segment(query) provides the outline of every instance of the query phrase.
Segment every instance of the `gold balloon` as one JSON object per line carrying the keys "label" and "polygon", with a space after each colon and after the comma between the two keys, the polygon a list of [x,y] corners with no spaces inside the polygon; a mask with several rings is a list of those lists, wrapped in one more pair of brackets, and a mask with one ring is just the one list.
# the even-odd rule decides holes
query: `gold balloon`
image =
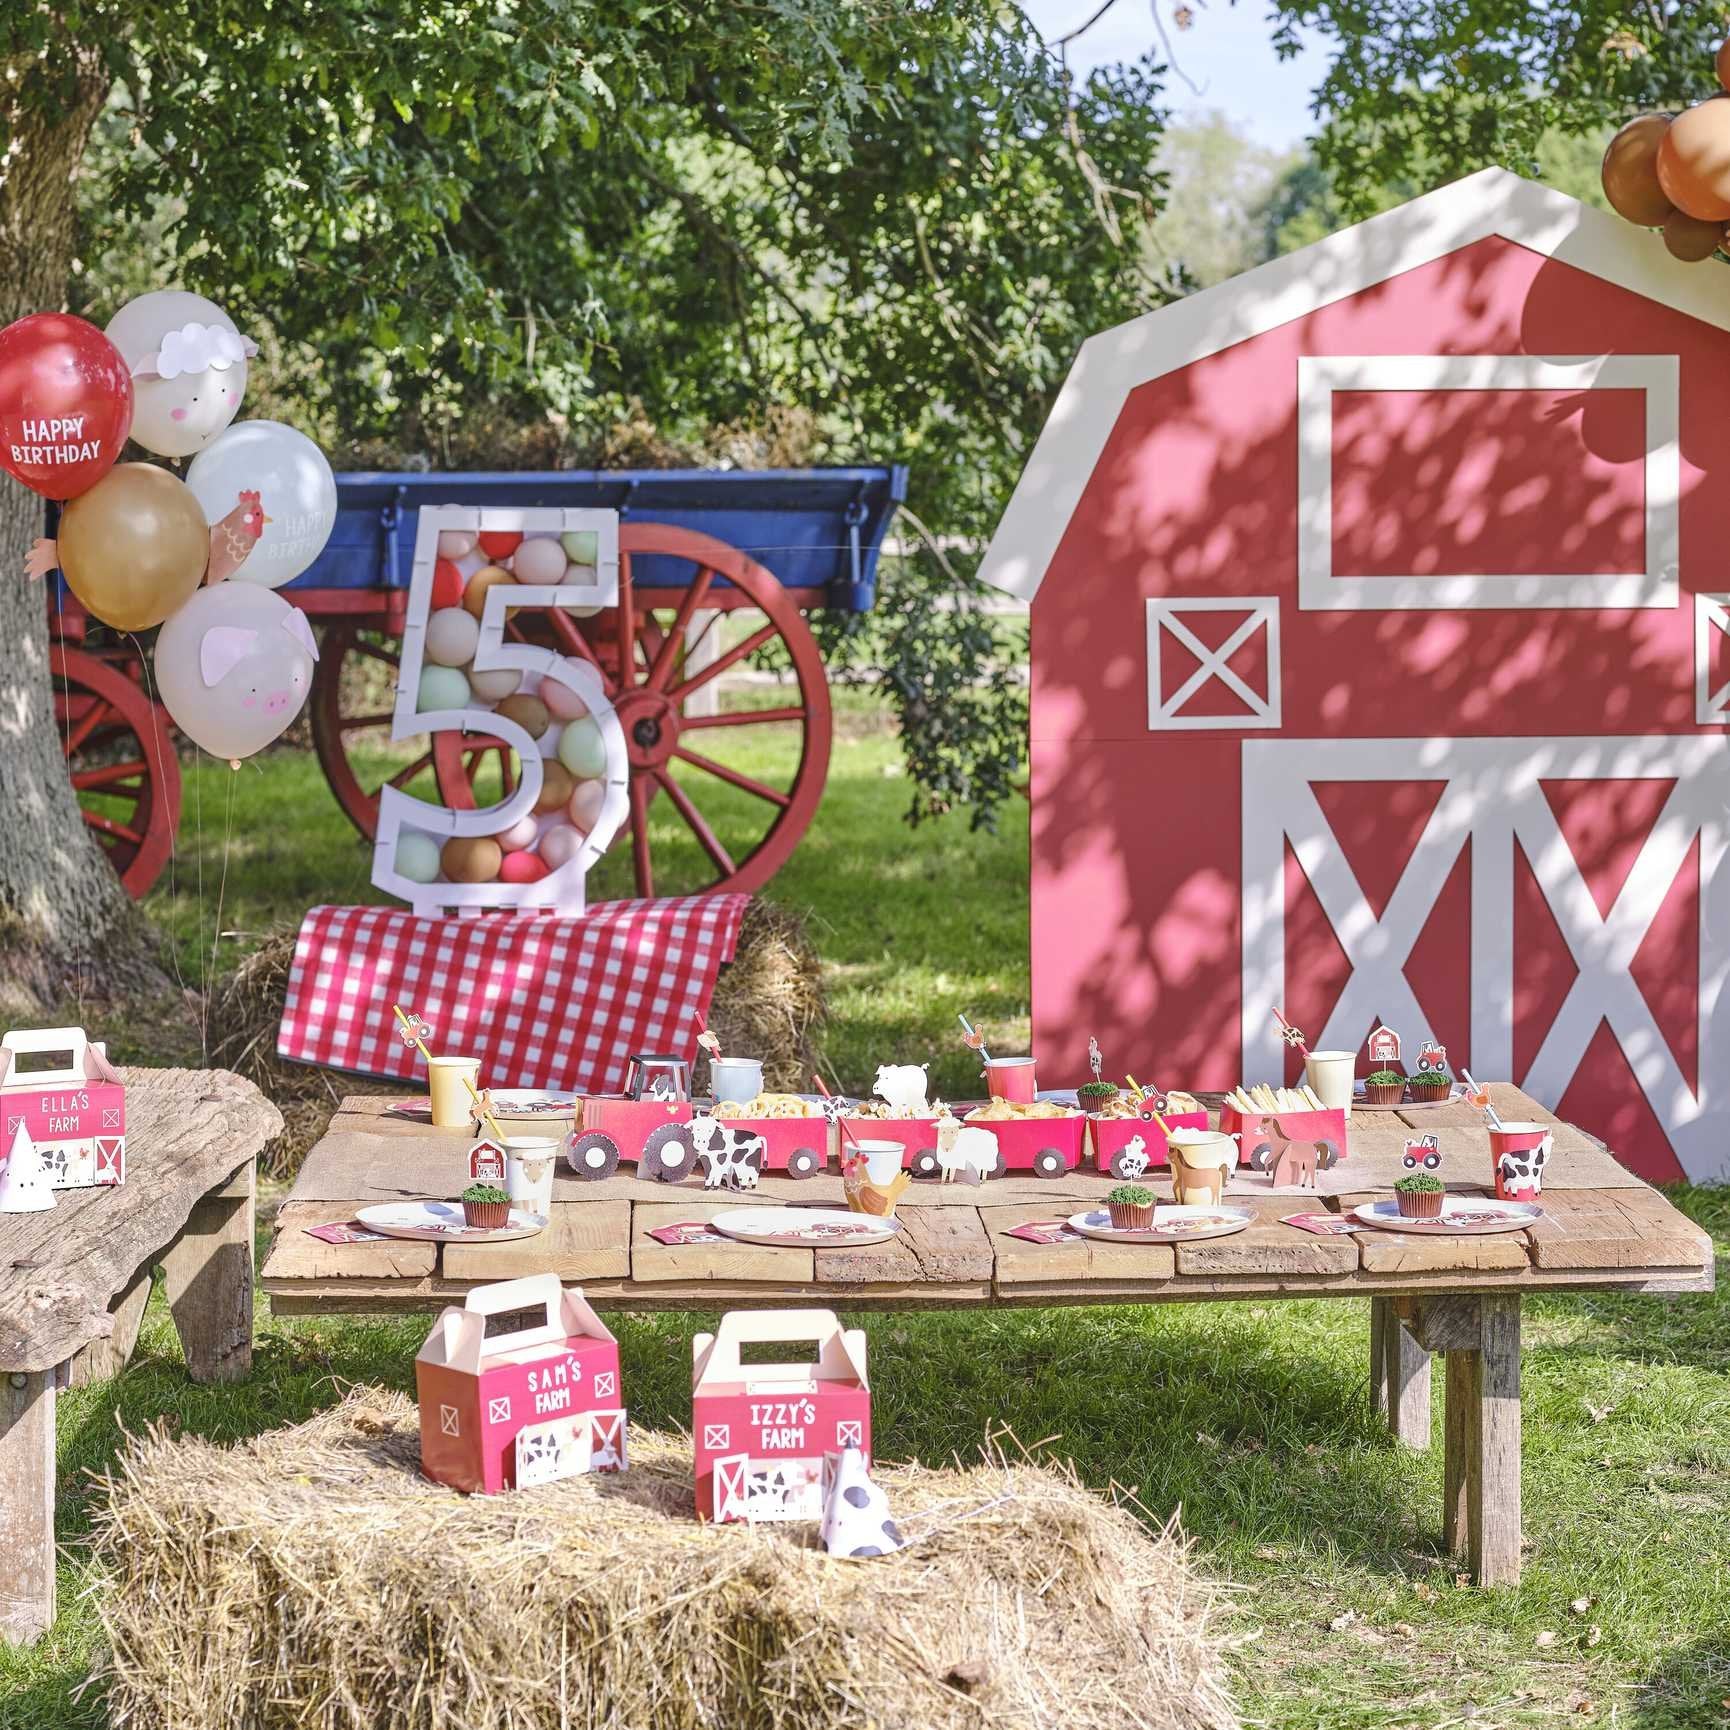
{"label": "gold balloon", "polygon": [[1715,66],[1718,79],[1726,91],[1730,91],[1730,40],[1726,40],[1717,51],[1715,59]]}
{"label": "gold balloon", "polygon": [[1674,257],[1683,262],[1695,263],[1707,260],[1723,241],[1723,223],[1698,220],[1677,209],[1664,224],[1663,237],[1665,246]]}
{"label": "gold balloon", "polygon": [[439,857],[447,880],[460,883],[483,883],[493,881],[497,876],[502,863],[503,851],[495,840],[489,837],[453,837],[444,843]]}
{"label": "gold balloon", "polygon": [[209,559],[210,529],[195,496],[185,484],[164,469],[144,462],[117,465],[101,481],[66,504],[58,528],[58,561],[69,586],[90,614],[121,631],[139,631],[164,622],[197,592]]}
{"label": "gold balloon", "polygon": [[537,813],[550,813],[567,804],[575,788],[575,779],[558,760],[544,760],[542,765],[543,775],[542,789],[534,808]]}
{"label": "gold balloon", "polygon": [[1667,114],[1649,114],[1630,120],[1612,138],[1603,157],[1601,176],[1605,197],[1613,209],[1629,221],[1648,228],[1662,225],[1673,207],[1659,182],[1656,167],[1657,153],[1673,118]]}
{"label": "gold balloon", "polygon": [[1656,172],[1662,189],[1673,205],[1696,219],[1722,224],[1730,219],[1730,97],[1720,95],[1701,102],[1675,119],[1666,131],[1656,154]]}
{"label": "gold balloon", "polygon": [[482,618],[487,594],[491,587],[501,583],[515,585],[515,578],[507,571],[496,565],[489,565],[481,569],[468,578],[461,603],[467,611],[478,620]]}

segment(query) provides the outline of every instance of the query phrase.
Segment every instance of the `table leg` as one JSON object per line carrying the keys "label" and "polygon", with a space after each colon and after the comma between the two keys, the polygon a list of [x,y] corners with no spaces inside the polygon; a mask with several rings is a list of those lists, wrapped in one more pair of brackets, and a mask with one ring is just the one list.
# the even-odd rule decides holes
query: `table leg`
{"label": "table leg", "polygon": [[1376,1416],[1386,1418],[1388,1411],[1387,1356],[1386,1339],[1389,1322],[1393,1317],[1393,1299],[1373,1296],[1370,1300],[1370,1353],[1369,1382],[1371,1408]]}
{"label": "table leg", "polygon": [[47,1631],[55,1617],[55,1405],[59,1371],[0,1374],[0,1558],[0,1637],[19,1643],[32,1642]]}
{"label": "table leg", "polygon": [[1445,1541],[1454,1553],[1463,1554],[1476,1581],[1485,1586],[1516,1583],[1520,1573],[1521,1515],[1520,1296],[1512,1294],[1476,1298],[1479,1334],[1475,1342],[1447,1352],[1443,1528]]}
{"label": "table leg", "polygon": [[134,1349],[151,1289],[151,1267],[139,1269],[133,1280],[109,1306],[114,1329],[108,1337],[91,1341],[72,1360],[70,1386],[81,1387],[116,1376],[127,1366]]}
{"label": "table leg", "polygon": [[1418,1343],[1396,1310],[1389,1313],[1384,1333],[1386,1402],[1389,1427],[1396,1441],[1414,1450],[1427,1450],[1430,1444],[1431,1420],[1431,1354]]}
{"label": "table leg", "polygon": [[254,1168],[251,1162],[228,1183],[196,1204],[185,1229],[163,1257],[167,1297],[193,1381],[236,1381],[250,1372],[252,1357],[254,1203]]}

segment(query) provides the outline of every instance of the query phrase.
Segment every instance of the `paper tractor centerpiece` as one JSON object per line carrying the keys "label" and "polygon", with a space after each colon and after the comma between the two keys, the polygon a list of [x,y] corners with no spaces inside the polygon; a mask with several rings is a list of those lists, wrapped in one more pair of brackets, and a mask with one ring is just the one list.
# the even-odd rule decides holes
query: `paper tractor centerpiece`
{"label": "paper tractor centerpiece", "polygon": [[[463,754],[497,750],[501,763],[512,753],[520,767],[516,784],[493,805],[471,810],[431,804],[385,785],[371,875],[375,886],[412,904],[421,915],[514,906],[581,912],[586,874],[617,834],[627,810],[629,765],[623,730],[592,660],[524,639],[537,634],[565,642],[579,620],[618,603],[618,519],[616,511],[571,508],[511,509],[440,506],[420,510],[391,733],[398,740],[431,734],[434,759],[460,767]],[[463,775],[440,772],[441,786],[467,781]]]}

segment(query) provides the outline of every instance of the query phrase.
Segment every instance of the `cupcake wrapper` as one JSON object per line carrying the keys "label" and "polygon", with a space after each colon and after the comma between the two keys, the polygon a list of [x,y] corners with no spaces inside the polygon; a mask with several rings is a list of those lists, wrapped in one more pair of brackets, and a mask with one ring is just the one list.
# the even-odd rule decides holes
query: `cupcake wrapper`
{"label": "cupcake wrapper", "polygon": [[1401,1217],[1424,1219],[1440,1217],[1445,1196],[1441,1191],[1429,1192],[1395,1192]]}
{"label": "cupcake wrapper", "polygon": [[507,1225],[511,1205],[508,1201],[492,1203],[476,1203],[464,1201],[462,1205],[466,1224],[472,1227],[487,1229],[496,1229]]}
{"label": "cupcake wrapper", "polygon": [[1108,1203],[1107,1207],[1113,1227],[1120,1230],[1137,1229],[1146,1230],[1152,1225],[1154,1204],[1131,1205]]}

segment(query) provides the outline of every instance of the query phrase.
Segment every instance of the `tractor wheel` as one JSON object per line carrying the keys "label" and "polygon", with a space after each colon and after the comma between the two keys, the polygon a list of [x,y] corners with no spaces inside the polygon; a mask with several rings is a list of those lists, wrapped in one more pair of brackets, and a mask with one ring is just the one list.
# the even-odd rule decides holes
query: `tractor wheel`
{"label": "tractor wheel", "polygon": [[1339,1155],[1337,1146],[1329,1140],[1320,1139],[1315,1142],[1317,1154],[1317,1164],[1320,1169],[1329,1169],[1337,1162]]}
{"label": "tractor wheel", "polygon": [[600,1181],[615,1175],[620,1162],[621,1150],[612,1137],[600,1132],[592,1132],[574,1137],[567,1147],[566,1156],[568,1165],[579,1178],[588,1181]]}
{"label": "tractor wheel", "polygon": [[1274,1160],[1274,1150],[1270,1142],[1260,1142],[1251,1149],[1248,1162],[1251,1169],[1257,1172],[1266,1173],[1270,1171]]}
{"label": "tractor wheel", "polygon": [[[1044,1178],[1061,1178],[1068,1169],[1063,1154],[1056,1147],[1047,1147],[1039,1150],[1033,1157],[1032,1169],[1035,1175]],[[1000,1151],[998,1158],[998,1166],[988,1175],[995,1175],[1002,1165],[1003,1157]]]}
{"label": "tractor wheel", "polygon": [[934,1148],[920,1149],[913,1155],[910,1166],[911,1175],[917,1179],[933,1179],[941,1176],[941,1168]]}
{"label": "tractor wheel", "polygon": [[696,1161],[693,1145],[687,1127],[676,1122],[658,1126],[646,1137],[638,1164],[639,1177],[670,1183],[679,1183],[694,1170]]}
{"label": "tractor wheel", "polygon": [[790,1177],[803,1179],[818,1174],[823,1168],[826,1160],[814,1150],[807,1147],[801,1147],[794,1150],[789,1156],[785,1172]]}

